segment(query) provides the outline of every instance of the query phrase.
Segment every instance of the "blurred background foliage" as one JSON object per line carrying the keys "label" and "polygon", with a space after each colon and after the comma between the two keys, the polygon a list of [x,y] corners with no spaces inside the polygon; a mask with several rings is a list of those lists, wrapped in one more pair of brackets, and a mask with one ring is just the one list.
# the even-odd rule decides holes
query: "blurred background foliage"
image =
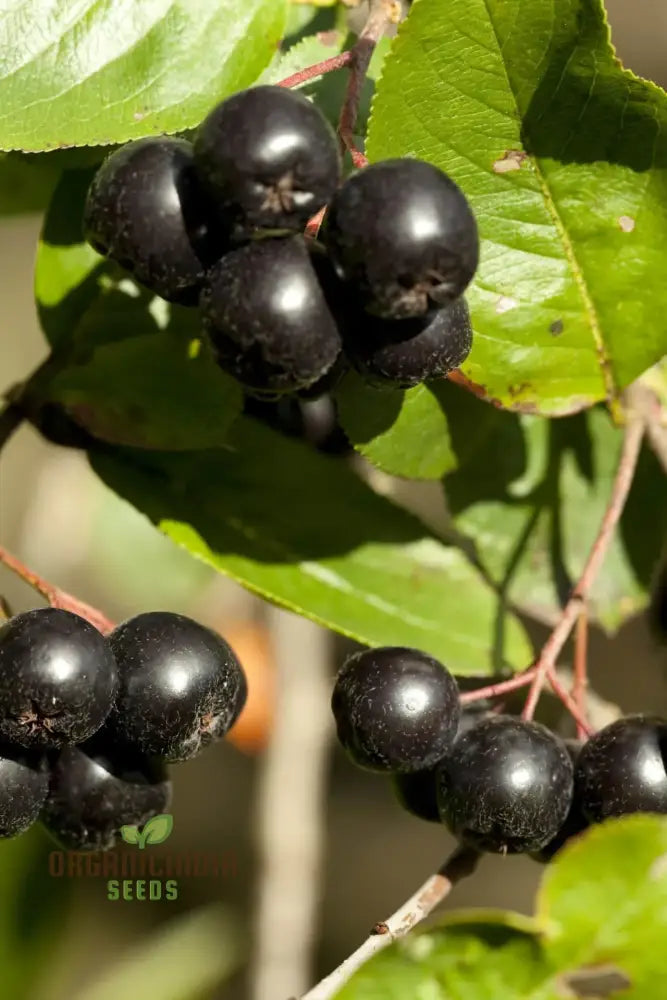
{"label": "blurred background foliage", "polygon": [[[0,997],[15,1000],[100,1000],[151,996],[165,1000],[194,1000],[199,996],[230,1000],[247,996],[253,906],[258,883],[256,785],[276,703],[271,635],[262,603],[198,563],[157,534],[141,516],[109,492],[92,474],[82,454],[47,444],[28,426],[21,429],[3,454],[0,469],[0,538],[32,568],[119,620],[142,610],[165,608],[189,614],[220,630],[236,648],[249,674],[251,701],[232,737],[174,772],[174,828],[169,849],[214,852],[236,859],[226,878],[182,880],[177,902],[108,902],[103,879],[56,879],[48,874],[48,852],[54,847],[38,827],[19,840],[0,843]],[[387,783],[350,767],[332,745],[326,816],[327,843],[316,966],[324,972],[350,951],[373,923],[405,898],[452,846],[443,830],[418,823],[397,809]],[[32,266],[40,223],[39,214],[12,216],[10,196],[17,184],[26,185],[25,203],[37,208],[58,172],[55,160],[29,176],[23,165],[4,164],[0,194],[0,297],[3,319],[0,364],[3,388],[26,375],[45,355],[44,343],[36,320],[32,290]],[[591,641],[592,683],[604,673],[604,694],[631,712],[647,706],[667,712],[667,658],[652,643],[643,616],[629,621],[612,640],[595,631]],[[606,0],[616,45],[626,66],[667,86],[664,40],[667,35],[667,4],[652,0]],[[485,859],[484,876],[461,886],[452,905],[508,906],[529,912],[540,869],[528,859]],[[428,485],[400,484],[400,500],[432,518],[440,494]],[[35,606],[35,594],[1,570],[0,590],[15,611]],[[318,11],[317,31],[334,26],[335,11],[324,7]],[[298,37],[310,11],[304,6],[293,19],[293,40]],[[344,641],[331,639],[331,671],[343,655]],[[299,871],[293,871],[294,891],[299,892]]]}

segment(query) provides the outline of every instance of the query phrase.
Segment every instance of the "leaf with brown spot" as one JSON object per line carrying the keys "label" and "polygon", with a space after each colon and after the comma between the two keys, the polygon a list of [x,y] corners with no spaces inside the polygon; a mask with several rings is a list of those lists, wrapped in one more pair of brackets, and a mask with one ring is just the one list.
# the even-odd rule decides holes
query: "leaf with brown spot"
{"label": "leaf with brown spot", "polygon": [[[473,349],[462,370],[473,385],[485,387],[484,397],[523,412],[562,415],[615,396],[667,352],[667,282],[663,281],[667,218],[667,94],[622,68],[614,54],[601,0],[532,0],[521,5],[503,0],[417,0],[400,28],[376,90],[367,144],[370,160],[407,155],[426,159],[448,172],[469,197],[479,222],[482,261],[475,281],[468,291],[474,335]],[[528,388],[514,400],[509,387],[524,382]],[[497,307],[505,300],[518,303],[512,310]],[[556,338],[552,328],[559,321],[563,326]]]}

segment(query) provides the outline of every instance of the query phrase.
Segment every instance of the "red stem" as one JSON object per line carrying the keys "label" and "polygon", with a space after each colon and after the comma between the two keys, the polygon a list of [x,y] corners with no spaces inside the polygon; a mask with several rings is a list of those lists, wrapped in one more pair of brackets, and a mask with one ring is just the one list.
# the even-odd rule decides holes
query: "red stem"
{"label": "red stem", "polygon": [[473,691],[461,693],[460,700],[462,704],[468,704],[480,700],[499,696],[510,693],[523,687],[528,685],[532,680],[536,671],[536,667],[532,667],[508,679]]}
{"label": "red stem", "polygon": [[[560,618],[541,652],[523,712],[523,719],[532,719],[544,684],[548,676],[553,685],[552,673],[557,659],[575,624],[590,590],[596,578],[614,534],[632,484],[641,448],[645,427],[644,420],[633,414],[626,425],[620,460],[610,499],[597,535],[590,551],[581,576],[562,612]],[[567,694],[570,712],[572,700]],[[580,715],[575,705],[576,717]],[[559,695],[566,705],[564,698]]]}
{"label": "red stem", "polygon": [[[578,619],[575,634],[573,683],[571,693],[574,702],[584,718],[586,718],[586,705],[588,681],[588,619],[587,608],[584,606]],[[580,740],[583,736],[581,727],[577,722],[577,736]]]}
{"label": "red stem", "polygon": [[81,601],[67,592],[51,584],[36,573],[28,568],[15,556],[0,545],[0,562],[40,593],[47,601],[51,607],[67,610],[84,618],[105,635],[111,632],[115,626],[104,614],[97,609]]}
{"label": "red stem", "polygon": [[289,88],[296,87],[310,80],[336,70],[344,68],[351,65],[353,61],[353,50],[347,50],[339,54],[305,68],[279,81],[277,85],[282,87]]}

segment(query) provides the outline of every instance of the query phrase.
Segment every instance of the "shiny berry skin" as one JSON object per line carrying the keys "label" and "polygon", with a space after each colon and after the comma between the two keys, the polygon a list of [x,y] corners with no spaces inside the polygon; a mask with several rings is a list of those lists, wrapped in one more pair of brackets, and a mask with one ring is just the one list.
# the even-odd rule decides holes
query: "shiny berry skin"
{"label": "shiny berry skin", "polygon": [[453,677],[441,663],[421,651],[403,647],[383,647],[361,651],[349,657],[338,673],[332,697],[332,706],[339,740],[354,762],[361,767],[378,772],[410,772],[428,769],[443,757],[454,740],[460,715],[458,688]]}
{"label": "shiny berry skin", "polygon": [[230,646],[215,632],[184,616],[167,612],[151,612],[139,615],[118,626],[110,636],[110,644],[118,663],[120,686],[115,708],[109,720],[108,729],[119,740],[148,755],[158,755],[170,761],[181,761],[195,756],[211,742],[224,736],[236,720],[245,703],[247,692],[245,675]]}
{"label": "shiny berry skin", "polygon": [[187,305],[196,304],[205,268],[218,255],[217,236],[209,226],[214,214],[195,174],[191,144],[185,140],[168,137],[146,137],[128,143],[111,154],[101,165],[90,186],[84,212],[84,227],[87,241],[100,253],[111,258],[133,274],[138,282],[165,299]]}
{"label": "shiny berry skin", "polygon": [[583,747],[579,755],[575,772],[575,793],[579,798],[583,812],[590,822],[600,822],[610,817],[639,812],[667,813],[667,720],[658,717],[636,715],[619,719],[593,735]]}
{"label": "shiny berry skin", "polygon": [[[563,846],[584,831],[589,825],[581,810],[581,803],[575,789],[569,811],[556,836],[537,852],[532,854],[533,859],[542,863],[548,863]],[[576,772],[576,763],[583,743],[579,740],[565,739],[564,744],[571,759]]]}
{"label": "shiny berry skin", "polygon": [[[393,775],[391,779],[395,795],[402,808],[417,818],[430,822],[441,823],[437,794],[437,775],[438,763],[435,766],[423,771]],[[461,710],[457,734],[457,739],[489,713],[477,703]]]}
{"label": "shiny berry skin", "polygon": [[102,734],[79,746],[63,748],[52,763],[48,794],[40,818],[43,825],[64,848],[84,851],[107,850],[115,846],[123,825],[144,825],[150,818],[167,810],[171,800],[171,784],[161,763],[144,757],[133,750],[113,744]]}
{"label": "shiny berry skin", "polygon": [[238,234],[257,228],[301,230],[310,217],[326,204],[335,192],[340,178],[340,159],[336,138],[332,128],[316,107],[300,93],[277,86],[260,85],[233,95],[214,108],[199,128],[194,145],[196,166],[200,176],[223,215],[228,218]]}
{"label": "shiny berry skin", "polygon": [[541,724],[499,715],[485,718],[457,740],[452,749],[439,765],[437,777],[440,814],[454,836],[478,850],[502,853],[536,852],[555,836],[565,820],[572,800],[573,780],[572,761],[562,741]]}
{"label": "shiny berry skin", "polygon": [[328,266],[326,258],[314,249],[310,249],[301,236],[257,240],[228,254],[212,268],[200,300],[203,325],[209,335],[221,367],[248,388],[259,392],[280,393],[303,388],[315,382],[335,364],[341,348],[340,337],[321,284]]}
{"label": "shiny berry skin", "polygon": [[381,317],[395,319],[419,316],[460,296],[472,279],[478,265],[479,243],[475,218],[463,193],[447,175],[431,164],[417,159],[387,159],[366,167],[346,180],[333,197],[319,233],[340,274],[355,290],[364,309]]}
{"label": "shiny berry skin", "polygon": [[100,728],[110,712],[118,686],[117,669],[107,640],[90,624],[81,617],[61,609],[43,608],[17,615],[0,628],[0,738],[26,748],[56,748],[86,740]]}
{"label": "shiny berry skin", "polygon": [[45,757],[13,747],[0,745],[0,837],[4,838],[18,835],[26,831],[37,819],[47,796],[49,776]]}
{"label": "shiny berry skin", "polygon": [[383,320],[361,314],[346,328],[344,344],[347,357],[368,382],[379,386],[386,384],[407,388],[423,382],[443,377],[464,362],[472,347],[472,331],[467,304],[464,299],[460,298],[423,318],[398,320]]}

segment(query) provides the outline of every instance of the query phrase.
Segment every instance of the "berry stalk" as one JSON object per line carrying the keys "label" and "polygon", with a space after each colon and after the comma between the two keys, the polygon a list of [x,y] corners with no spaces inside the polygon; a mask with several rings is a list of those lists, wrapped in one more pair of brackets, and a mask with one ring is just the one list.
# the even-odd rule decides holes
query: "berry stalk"
{"label": "berry stalk", "polygon": [[387,919],[376,924],[367,939],[331,973],[303,996],[300,1000],[330,1000],[352,976],[360,968],[371,958],[400,938],[404,937],[429,915],[449,894],[462,879],[474,873],[480,856],[477,851],[469,847],[461,846],[448,858],[438,872],[430,876],[417,891]]}
{"label": "berry stalk", "polygon": [[396,6],[393,0],[370,0],[369,16],[358,40],[351,53],[350,73],[339,119],[338,131],[343,148],[349,151],[355,168],[361,168],[368,163],[367,158],[355,148],[354,130],[358,116],[363,85],[375,47],[382,36],[388,24],[394,19]]}
{"label": "berry stalk", "polygon": [[106,636],[115,628],[114,624],[99,610],[81,601],[72,595],[50,583],[38,574],[27,567],[4,547],[0,545],[0,562],[22,579],[45,598],[51,607],[69,611],[85,619]]}
{"label": "berry stalk", "polygon": [[[571,691],[572,697],[577,706],[584,716],[586,716],[586,709],[588,678],[588,616],[587,609],[584,605],[577,621],[575,636],[574,663],[574,677]],[[577,738],[582,739],[584,734],[579,724],[577,724]]]}
{"label": "berry stalk", "polygon": [[305,68],[279,81],[277,85],[283,87],[288,88],[297,87],[310,80],[326,74],[330,72],[350,66],[353,61],[353,54],[352,50],[347,50],[339,54]]}
{"label": "berry stalk", "polygon": [[624,508],[633,480],[645,431],[645,422],[641,416],[633,414],[629,419],[625,430],[622,451],[608,506],[579,580],[566,604],[556,625],[541,652],[524,709],[522,718],[532,720],[545,681],[549,679],[553,687],[553,675],[556,661],[581,613],[582,607],[598,574]]}

